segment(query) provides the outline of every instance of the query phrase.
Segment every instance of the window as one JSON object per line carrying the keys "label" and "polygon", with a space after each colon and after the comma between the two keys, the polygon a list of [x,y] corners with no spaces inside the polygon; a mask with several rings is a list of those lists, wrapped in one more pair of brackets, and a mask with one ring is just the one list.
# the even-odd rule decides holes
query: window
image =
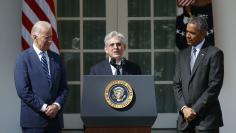
{"label": "window", "polygon": [[[83,87],[83,75],[88,74],[91,66],[105,59],[104,46],[104,38],[107,33],[113,30],[123,33],[128,38],[128,48],[125,55],[127,59],[139,64],[142,70],[143,74],[154,75],[155,79],[155,89],[157,98],[158,112],[166,116],[166,114],[169,121],[175,121],[176,117],[169,114],[176,114],[176,108],[173,94],[172,83],[175,61],[175,23],[176,5],[174,0],[91,0],[57,0],[57,12],[58,32],[61,51],[65,64],[67,76],[70,92],[68,101],[65,107],[65,115],[70,114],[74,115],[80,113],[80,103],[81,91]],[[171,123],[165,127],[171,128],[176,126],[176,123]],[[79,128],[75,127],[71,126],[71,128]]]}

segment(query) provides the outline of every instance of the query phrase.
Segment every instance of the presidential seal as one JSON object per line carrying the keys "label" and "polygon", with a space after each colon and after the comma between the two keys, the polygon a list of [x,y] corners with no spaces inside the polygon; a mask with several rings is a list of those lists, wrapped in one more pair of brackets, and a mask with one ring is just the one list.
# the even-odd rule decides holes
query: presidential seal
{"label": "presidential seal", "polygon": [[119,80],[113,80],[106,86],[104,94],[105,98],[105,100],[109,106],[110,106],[117,109],[121,109],[126,107],[132,102],[133,98],[134,95],[133,90],[129,83],[125,82],[127,81]]}

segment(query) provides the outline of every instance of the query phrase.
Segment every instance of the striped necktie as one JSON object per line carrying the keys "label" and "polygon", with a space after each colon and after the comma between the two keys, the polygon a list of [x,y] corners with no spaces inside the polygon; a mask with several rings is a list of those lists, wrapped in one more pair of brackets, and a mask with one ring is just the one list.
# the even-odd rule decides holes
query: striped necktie
{"label": "striped necktie", "polygon": [[50,83],[51,81],[51,77],[49,73],[48,65],[47,60],[45,55],[46,53],[45,52],[41,52],[41,56],[42,54],[41,58],[41,62],[43,70],[47,77],[48,82]]}
{"label": "striped necktie", "polygon": [[193,47],[192,50],[191,54],[192,52],[191,56],[191,60],[190,63],[191,71],[191,73],[195,63],[195,61],[197,57],[196,53],[197,51],[195,47]]}

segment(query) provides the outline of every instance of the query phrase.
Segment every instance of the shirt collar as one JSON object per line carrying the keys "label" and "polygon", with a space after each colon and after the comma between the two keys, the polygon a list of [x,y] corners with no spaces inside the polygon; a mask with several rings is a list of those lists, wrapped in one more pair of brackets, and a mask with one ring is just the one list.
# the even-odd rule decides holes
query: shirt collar
{"label": "shirt collar", "polygon": [[[110,66],[112,71],[112,75],[116,75],[117,73],[116,74],[117,69],[115,67],[110,64]],[[122,68],[119,70],[121,75],[122,75],[123,71],[122,72]],[[111,57],[109,55],[109,63],[110,63]],[[118,63],[117,65],[121,65],[121,61],[119,62]]]}
{"label": "shirt collar", "polygon": [[[120,65],[121,65],[121,61],[115,64]],[[111,60],[111,59],[110,55],[109,58],[109,64]]]}
{"label": "shirt collar", "polygon": [[[37,54],[37,55],[41,55],[42,52],[44,52],[40,50],[36,45],[37,44],[33,44],[33,47],[35,51]],[[46,55],[47,55],[47,51],[44,51]]]}
{"label": "shirt collar", "polygon": [[195,46],[193,46],[198,52],[202,47],[205,41],[205,39],[203,39],[200,43]]}

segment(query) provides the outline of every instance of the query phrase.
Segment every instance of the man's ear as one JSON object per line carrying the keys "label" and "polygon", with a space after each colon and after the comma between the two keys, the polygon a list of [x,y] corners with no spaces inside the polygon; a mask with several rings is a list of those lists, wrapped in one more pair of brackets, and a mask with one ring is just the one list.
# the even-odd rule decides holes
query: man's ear
{"label": "man's ear", "polygon": [[108,53],[107,48],[105,45],[104,50],[106,54]]}
{"label": "man's ear", "polygon": [[126,50],[127,46],[128,45],[124,44],[124,50]]}
{"label": "man's ear", "polygon": [[206,33],[205,31],[201,33],[201,34],[204,39],[207,35],[207,31]]}

